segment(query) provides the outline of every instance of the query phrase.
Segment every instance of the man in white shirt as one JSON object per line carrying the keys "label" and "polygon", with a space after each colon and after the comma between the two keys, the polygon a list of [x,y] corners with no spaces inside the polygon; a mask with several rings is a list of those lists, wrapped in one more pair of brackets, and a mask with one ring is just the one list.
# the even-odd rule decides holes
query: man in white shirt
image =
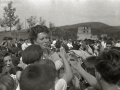
{"label": "man in white shirt", "polygon": [[24,50],[29,46],[28,41],[28,39],[25,39],[24,43],[22,45],[22,50]]}

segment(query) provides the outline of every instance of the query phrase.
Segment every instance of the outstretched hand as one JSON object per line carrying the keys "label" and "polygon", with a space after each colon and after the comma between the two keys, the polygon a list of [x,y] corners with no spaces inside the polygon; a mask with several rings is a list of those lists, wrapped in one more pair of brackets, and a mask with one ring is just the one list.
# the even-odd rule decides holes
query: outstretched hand
{"label": "outstretched hand", "polygon": [[77,61],[70,61],[70,63],[75,70],[76,68],[77,72],[81,67],[81,61],[79,59],[77,63]]}

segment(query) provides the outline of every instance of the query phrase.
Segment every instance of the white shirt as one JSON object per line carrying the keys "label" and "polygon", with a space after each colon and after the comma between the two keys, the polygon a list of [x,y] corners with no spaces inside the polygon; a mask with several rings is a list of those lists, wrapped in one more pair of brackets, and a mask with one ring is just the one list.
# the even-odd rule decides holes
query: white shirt
{"label": "white shirt", "polygon": [[101,43],[101,45],[105,48],[106,48],[106,44],[103,40]]}
{"label": "white shirt", "polygon": [[63,79],[59,79],[55,85],[55,90],[67,90],[67,82]]}
{"label": "white shirt", "polygon": [[51,43],[55,45],[56,44],[56,40],[55,40]]}
{"label": "white shirt", "polygon": [[68,43],[67,45],[69,48],[69,49],[73,48],[72,43]]}
{"label": "white shirt", "polygon": [[16,90],[20,90],[20,88],[19,83],[16,89]]}
{"label": "white shirt", "polygon": [[29,45],[30,44],[23,43],[22,46],[22,50],[25,50]]}
{"label": "white shirt", "polygon": [[120,47],[120,43],[116,43],[115,45],[116,47]]}

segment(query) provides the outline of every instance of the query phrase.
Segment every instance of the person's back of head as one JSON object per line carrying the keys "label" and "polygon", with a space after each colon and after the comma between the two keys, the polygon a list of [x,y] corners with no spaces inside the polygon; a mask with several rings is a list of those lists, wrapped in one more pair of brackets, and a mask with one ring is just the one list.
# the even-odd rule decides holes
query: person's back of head
{"label": "person's back of head", "polygon": [[60,40],[57,40],[55,46],[56,48],[60,48],[62,43]]}
{"label": "person's back of head", "polygon": [[23,70],[21,74],[20,81],[20,90],[49,90],[53,88],[55,84],[56,72],[55,68],[48,65],[33,64],[35,65],[30,65]]}
{"label": "person's back of head", "polygon": [[9,75],[2,75],[4,76],[0,77],[0,90],[1,90],[2,87],[2,90],[15,90],[16,89],[15,82],[11,76]]}
{"label": "person's back of head", "polygon": [[86,59],[85,61],[83,60],[84,63],[87,71],[88,72],[94,76],[95,76],[95,66],[96,58],[98,57],[94,56],[91,56],[87,58]]}
{"label": "person's back of head", "polygon": [[96,61],[97,61],[95,64],[96,71],[98,72],[103,80],[110,84],[117,84],[120,79],[120,51],[118,50],[112,50],[112,49],[108,51],[105,51],[100,55],[99,56]]}
{"label": "person's back of head", "polygon": [[40,60],[43,55],[43,53],[42,48],[38,45],[31,45],[25,49],[22,53],[22,59],[23,63],[28,64],[30,64],[35,63],[35,62]]}
{"label": "person's back of head", "polygon": [[5,86],[6,85],[3,85],[0,81],[0,90],[7,90]]}
{"label": "person's back of head", "polygon": [[94,65],[96,61],[96,58],[98,57],[94,56],[89,56],[91,57],[87,57],[86,60],[83,60],[84,63],[87,68],[95,68]]}

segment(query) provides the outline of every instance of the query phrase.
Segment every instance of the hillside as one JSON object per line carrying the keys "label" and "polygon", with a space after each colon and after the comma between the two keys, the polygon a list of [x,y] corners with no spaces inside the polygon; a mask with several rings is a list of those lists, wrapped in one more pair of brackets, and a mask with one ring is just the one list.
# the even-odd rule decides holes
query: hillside
{"label": "hillside", "polygon": [[65,29],[76,28],[82,26],[91,26],[92,28],[96,28],[107,27],[111,27],[108,25],[103,23],[97,22],[88,22],[84,23],[80,23],[72,25],[60,26],[60,28]]}
{"label": "hillside", "polygon": [[85,22],[87,23],[82,23],[71,25],[61,26],[58,28],[64,29],[77,28],[83,26],[90,26],[92,29],[92,34],[97,35],[105,34],[112,35],[117,33],[115,32],[120,32],[120,26],[110,26],[106,24],[99,22]]}
{"label": "hillside", "polygon": [[113,26],[116,28],[120,29],[120,26]]}

